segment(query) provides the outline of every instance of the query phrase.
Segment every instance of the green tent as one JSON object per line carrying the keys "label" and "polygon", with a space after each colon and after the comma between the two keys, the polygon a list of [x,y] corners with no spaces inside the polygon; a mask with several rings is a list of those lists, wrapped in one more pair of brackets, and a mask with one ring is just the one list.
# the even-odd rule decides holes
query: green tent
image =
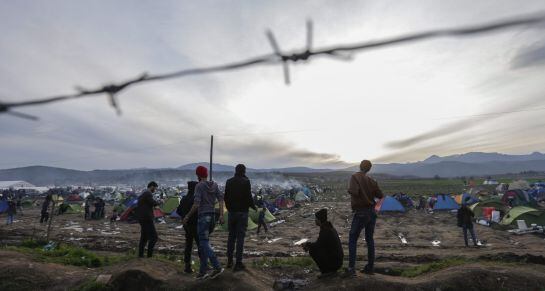
{"label": "green tent", "polygon": [[506,225],[517,225],[517,220],[524,220],[529,227],[532,224],[536,224],[541,226],[545,226],[545,211],[535,209],[530,207],[522,206],[518,206],[511,209],[502,219],[501,224]]}
{"label": "green tent", "polygon": [[470,206],[470,208],[474,213],[476,218],[477,217],[482,217],[483,213],[482,212],[482,208],[485,207],[493,207],[497,210],[503,213],[507,212],[507,207],[502,203],[501,199],[497,198],[490,198],[485,200],[484,200],[474,204]]}
{"label": "green tent", "polygon": [[[223,231],[228,231],[228,211],[224,212],[224,224],[222,225],[218,224],[216,227],[216,230]],[[249,217],[248,216],[248,221],[247,230],[253,230],[257,228],[257,224],[255,224],[253,220]]]}
{"label": "green tent", "polygon": [[310,198],[307,196],[306,196],[304,192],[300,191],[295,195],[294,200],[297,202],[310,202]]}
{"label": "green tent", "polygon": [[75,214],[82,213],[84,212],[80,204],[74,204],[62,203],[58,208],[57,213],[62,214]]}
{"label": "green tent", "polygon": [[[249,211],[249,217],[255,222],[257,222],[258,221],[260,208],[258,208],[258,211],[256,211],[250,208]],[[268,223],[273,221],[277,219],[270,213],[270,212],[266,207],[265,217],[265,221]]]}
{"label": "green tent", "polygon": [[168,214],[172,213],[179,205],[180,203],[180,198],[178,197],[169,197],[163,204],[161,208],[162,212]]}

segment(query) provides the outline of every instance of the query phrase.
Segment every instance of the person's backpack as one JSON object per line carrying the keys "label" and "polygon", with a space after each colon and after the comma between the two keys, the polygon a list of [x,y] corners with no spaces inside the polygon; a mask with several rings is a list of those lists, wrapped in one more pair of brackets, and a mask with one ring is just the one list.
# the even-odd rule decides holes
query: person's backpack
{"label": "person's backpack", "polygon": [[188,193],[187,195],[182,198],[179,205],[176,210],[176,213],[182,218],[180,219],[184,219],[191,209],[194,203],[194,194],[192,193]]}

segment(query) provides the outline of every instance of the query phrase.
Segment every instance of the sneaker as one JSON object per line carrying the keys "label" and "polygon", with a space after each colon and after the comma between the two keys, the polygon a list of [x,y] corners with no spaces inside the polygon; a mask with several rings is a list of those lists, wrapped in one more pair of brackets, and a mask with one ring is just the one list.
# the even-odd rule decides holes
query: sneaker
{"label": "sneaker", "polygon": [[347,268],[344,272],[341,277],[344,278],[352,278],[356,277],[356,275],[355,271]]}
{"label": "sneaker", "polygon": [[370,275],[374,275],[374,273],[373,269],[369,268],[367,264],[360,272],[364,274]]}
{"label": "sneaker", "polygon": [[222,273],[224,272],[224,268],[218,268],[220,269],[216,269],[213,271],[212,272],[209,277],[213,279],[217,277]]}
{"label": "sneaker", "polygon": [[198,275],[197,273],[196,279],[199,280],[203,280],[209,277],[209,274],[207,273],[199,273]]}
{"label": "sneaker", "polygon": [[239,263],[235,264],[235,265],[233,269],[233,272],[243,271],[247,269],[246,268],[242,263]]}

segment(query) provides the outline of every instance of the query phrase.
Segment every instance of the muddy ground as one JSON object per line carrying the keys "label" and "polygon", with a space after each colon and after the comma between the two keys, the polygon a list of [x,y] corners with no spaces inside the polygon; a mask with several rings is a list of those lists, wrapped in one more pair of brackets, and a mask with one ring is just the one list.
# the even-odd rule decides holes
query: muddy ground
{"label": "muddy ground", "polygon": [[[182,273],[182,263],[135,259],[113,266],[95,269],[34,262],[30,256],[6,250],[0,252],[0,280],[16,277],[21,277],[22,282],[33,281],[38,282],[39,289],[68,290],[89,279],[105,273],[114,275],[109,284],[123,291],[125,286],[135,285],[135,290],[171,289],[271,290],[277,279],[298,279],[301,287],[307,289],[390,290],[455,290],[459,289],[482,290],[543,290],[545,286],[545,237],[530,234],[517,236],[504,231],[477,225],[476,233],[483,246],[478,248],[465,248],[461,231],[456,225],[455,213],[448,212],[437,212],[432,214],[413,210],[403,214],[381,214],[378,219],[375,234],[377,275],[371,276],[358,275],[357,279],[316,279],[317,272],[314,268],[256,266],[251,261],[259,261],[263,257],[281,257],[306,256],[299,246],[294,246],[294,242],[303,238],[314,240],[318,233],[313,214],[317,209],[328,208],[330,219],[338,231],[347,257],[350,214],[348,202],[315,202],[277,215],[277,219],[286,222],[270,227],[270,233],[258,235],[253,231],[248,232],[245,248],[245,254],[249,268],[247,272],[234,274],[227,272],[220,278],[201,283]],[[137,246],[139,235],[139,225],[120,222],[111,223],[107,220],[97,221],[84,221],[81,214],[66,214],[54,217],[51,235],[52,239],[103,253],[128,253]],[[24,239],[44,237],[46,226],[39,223],[39,209],[26,209],[24,216],[18,215],[13,225],[0,227],[0,244],[5,245],[19,245]],[[184,245],[183,234],[179,221],[167,218],[165,223],[156,224],[160,239],[157,245],[158,253],[178,256],[180,260]],[[427,264],[453,257],[470,258],[471,263],[452,267],[410,278],[391,275],[393,269]],[[212,236],[212,245],[224,263],[227,233],[217,230]],[[362,268],[366,257],[365,243],[362,237],[358,250],[358,268]],[[404,245],[398,237],[399,232],[404,235],[408,243]],[[34,268],[46,271],[42,272],[31,272],[23,271]],[[440,245],[434,246],[431,241],[440,241]]]}

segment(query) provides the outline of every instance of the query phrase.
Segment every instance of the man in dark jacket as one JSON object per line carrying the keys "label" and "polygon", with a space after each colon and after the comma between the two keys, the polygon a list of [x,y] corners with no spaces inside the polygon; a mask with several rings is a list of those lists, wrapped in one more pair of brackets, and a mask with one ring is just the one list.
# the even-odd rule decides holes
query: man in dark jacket
{"label": "man in dark jacket", "polygon": [[13,223],[15,214],[16,214],[17,209],[16,202],[12,200],[9,200],[8,203],[7,216],[7,220],[6,224],[8,225]]}
{"label": "man in dark jacket", "polygon": [[383,194],[376,181],[367,175],[372,166],[371,162],[367,160],[363,160],[360,164],[360,171],[352,175],[350,180],[348,192],[351,198],[351,207],[354,214],[349,235],[349,264],[346,276],[355,276],[355,265],[357,249],[357,242],[362,230],[365,230],[365,239],[367,244],[368,254],[368,262],[362,271],[364,273],[373,274],[375,254],[374,241],[374,232],[377,216],[375,210],[375,198],[379,199],[383,198]]}
{"label": "man in dark jacket", "polygon": [[458,226],[462,227],[465,245],[467,247],[469,246],[468,241],[467,233],[469,229],[473,242],[474,246],[478,246],[478,245],[473,225],[474,213],[467,205],[471,199],[470,197],[466,197],[457,213]]}
{"label": "man in dark jacket", "polygon": [[48,194],[45,198],[43,203],[42,204],[41,214],[40,223],[47,222],[49,218],[49,214],[48,211],[49,205],[52,199],[52,195],[50,194]]}
{"label": "man in dark jacket", "polygon": [[302,245],[304,250],[309,252],[310,255],[317,265],[322,273],[320,277],[327,277],[335,274],[342,266],[344,254],[343,252],[342,245],[337,232],[333,226],[327,219],[327,209],[320,209],[315,215],[316,219],[316,223],[320,228],[320,232],[316,242],[309,242]]}
{"label": "man in dark jacket", "polygon": [[224,199],[226,207],[229,213],[228,220],[228,230],[229,232],[227,246],[227,257],[228,259],[227,268],[233,267],[233,253],[236,245],[236,262],[233,271],[239,271],[245,269],[242,260],[244,242],[248,220],[248,212],[249,208],[256,209],[251,193],[251,185],[250,181],[246,176],[246,167],[242,164],[238,164],[235,169],[235,175],[226,182]]}
{"label": "man in dark jacket", "polygon": [[[189,274],[194,272],[191,266],[191,256],[193,248],[193,242],[195,242],[198,250],[199,248],[199,240],[197,232],[197,227],[198,213],[194,213],[189,218],[187,222],[184,226],[185,234],[185,240],[184,261],[185,267],[184,272]],[[194,196],[195,188],[198,182],[196,181],[188,181],[188,192],[182,199],[180,203],[180,209],[178,214],[180,215],[181,219],[184,219],[189,213],[194,203]]]}
{"label": "man in dark jacket", "polygon": [[156,190],[158,186],[157,182],[152,181],[147,185],[147,190],[142,193],[138,199],[137,209],[135,209],[138,220],[141,227],[141,233],[139,245],[139,251],[138,256],[143,259],[144,255],[144,250],[146,243],[148,243],[147,258],[152,257],[153,253],[153,249],[158,239],[157,233],[154,224],[154,215],[153,210],[158,204],[153,198],[153,194]]}

